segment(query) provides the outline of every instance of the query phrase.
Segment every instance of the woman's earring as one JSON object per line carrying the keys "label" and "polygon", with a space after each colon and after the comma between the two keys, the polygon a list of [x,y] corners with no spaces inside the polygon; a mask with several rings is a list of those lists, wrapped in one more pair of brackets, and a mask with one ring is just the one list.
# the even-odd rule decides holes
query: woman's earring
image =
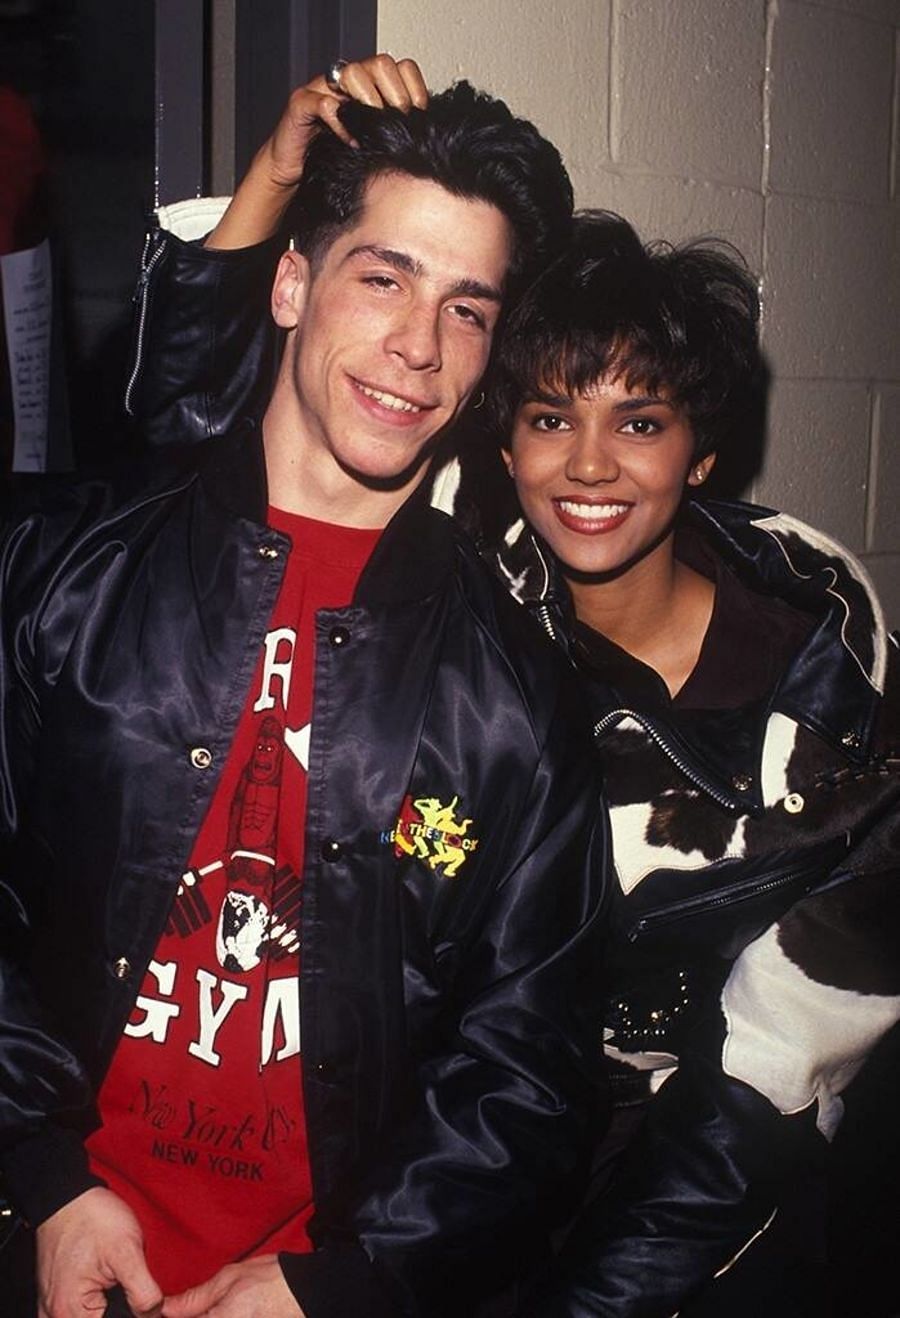
{"label": "woman's earring", "polygon": [[701,463],[695,469],[695,480],[696,484],[702,484],[706,477],[706,471]]}
{"label": "woman's earring", "polygon": [[485,395],[484,391],[480,391],[477,400],[473,405],[473,410],[478,410],[484,405],[485,401]]}

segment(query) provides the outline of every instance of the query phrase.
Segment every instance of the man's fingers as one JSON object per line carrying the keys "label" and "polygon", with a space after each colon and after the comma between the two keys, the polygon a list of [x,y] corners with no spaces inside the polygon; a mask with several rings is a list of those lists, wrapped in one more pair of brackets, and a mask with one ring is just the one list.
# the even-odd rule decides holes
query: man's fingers
{"label": "man's fingers", "polygon": [[199,1318],[206,1313],[227,1293],[229,1286],[228,1269],[223,1269],[212,1278],[177,1295],[165,1299],[162,1310],[163,1318]]}
{"label": "man's fingers", "polygon": [[291,1294],[276,1255],[267,1255],[227,1265],[206,1282],[190,1288],[179,1295],[166,1298],[162,1309],[163,1318],[211,1318],[215,1314],[225,1318],[245,1318],[251,1314],[255,1318],[305,1318],[303,1311]]}
{"label": "man's fingers", "polygon": [[[105,1291],[98,1287],[76,1296],[70,1295],[63,1299],[38,1303],[37,1318],[82,1318],[86,1314],[105,1314],[107,1307],[107,1301]],[[160,1310],[155,1314],[147,1318],[159,1318]]]}
{"label": "man's fingers", "polygon": [[132,1298],[131,1292],[126,1290],[126,1296],[128,1299],[129,1307],[135,1318],[162,1318],[163,1310],[163,1304],[162,1297],[156,1302],[149,1306]]}
{"label": "man's fingers", "polygon": [[205,1312],[208,1307],[205,1302],[205,1297],[201,1295],[202,1287],[195,1287],[176,1296],[165,1299],[162,1311],[163,1318],[198,1318]]}
{"label": "man's fingers", "polygon": [[127,1300],[130,1309],[136,1318],[160,1318],[162,1312],[163,1292],[148,1269],[142,1249],[129,1249],[121,1252],[114,1262],[115,1273]]}
{"label": "man's fingers", "polygon": [[150,1282],[151,1289],[122,1285],[130,1309],[135,1318],[161,1318],[163,1310],[163,1295],[159,1288],[153,1283],[151,1277]]}

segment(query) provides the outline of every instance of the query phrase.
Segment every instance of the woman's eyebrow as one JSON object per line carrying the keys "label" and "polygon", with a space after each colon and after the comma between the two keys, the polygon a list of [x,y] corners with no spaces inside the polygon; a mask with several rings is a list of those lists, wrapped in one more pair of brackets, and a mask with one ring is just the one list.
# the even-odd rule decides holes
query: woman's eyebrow
{"label": "woman's eyebrow", "polygon": [[548,390],[536,389],[529,392],[524,403],[538,403],[544,405],[562,407],[571,406],[573,401],[570,396]]}
{"label": "woman's eyebrow", "polygon": [[641,409],[648,406],[664,406],[674,411],[674,405],[670,400],[658,395],[642,395],[640,396],[633,396],[618,402],[613,405],[614,410],[618,412],[624,412]]}

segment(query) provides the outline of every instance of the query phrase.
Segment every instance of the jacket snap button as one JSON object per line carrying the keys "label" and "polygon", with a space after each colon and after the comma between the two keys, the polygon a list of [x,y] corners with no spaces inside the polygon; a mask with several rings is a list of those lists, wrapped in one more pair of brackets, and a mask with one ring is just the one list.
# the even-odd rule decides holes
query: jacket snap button
{"label": "jacket snap button", "polygon": [[128,959],[121,957],[114,962],[113,969],[114,974],[117,979],[122,980],[126,979],[131,974],[131,965]]}
{"label": "jacket snap button", "polygon": [[732,787],[739,792],[746,792],[751,789],[753,780],[751,776],[739,773],[733,776],[732,780]]}
{"label": "jacket snap button", "polygon": [[342,844],[335,839],[326,839],[321,846],[321,853],[322,859],[328,862],[338,861],[342,856],[344,851]]}
{"label": "jacket snap button", "polygon": [[196,747],[191,750],[190,755],[191,764],[198,769],[204,770],[210,767],[213,757],[211,752],[206,747]]}
{"label": "jacket snap button", "polygon": [[345,626],[335,626],[330,630],[329,637],[330,644],[335,648],[341,648],[349,642],[350,638],[350,632]]}
{"label": "jacket snap button", "polygon": [[279,550],[269,545],[260,545],[258,549],[258,553],[260,557],[269,560],[273,560],[279,557]]}
{"label": "jacket snap button", "polygon": [[797,814],[803,811],[805,804],[803,796],[798,793],[789,793],[783,800],[784,809],[791,814]]}
{"label": "jacket snap button", "polygon": [[325,1083],[330,1083],[336,1078],[336,1069],[334,1063],[327,1061],[322,1061],[315,1064],[313,1070],[317,1079]]}

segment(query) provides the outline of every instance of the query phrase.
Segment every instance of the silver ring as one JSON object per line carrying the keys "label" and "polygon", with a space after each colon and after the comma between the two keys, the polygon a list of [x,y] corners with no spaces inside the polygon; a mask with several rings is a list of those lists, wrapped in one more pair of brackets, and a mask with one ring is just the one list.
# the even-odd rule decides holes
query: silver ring
{"label": "silver ring", "polygon": [[342,94],[343,90],[341,83],[341,75],[344,69],[347,65],[348,61],[339,58],[334,60],[329,66],[325,75],[325,81],[330,90],[335,93]]}

